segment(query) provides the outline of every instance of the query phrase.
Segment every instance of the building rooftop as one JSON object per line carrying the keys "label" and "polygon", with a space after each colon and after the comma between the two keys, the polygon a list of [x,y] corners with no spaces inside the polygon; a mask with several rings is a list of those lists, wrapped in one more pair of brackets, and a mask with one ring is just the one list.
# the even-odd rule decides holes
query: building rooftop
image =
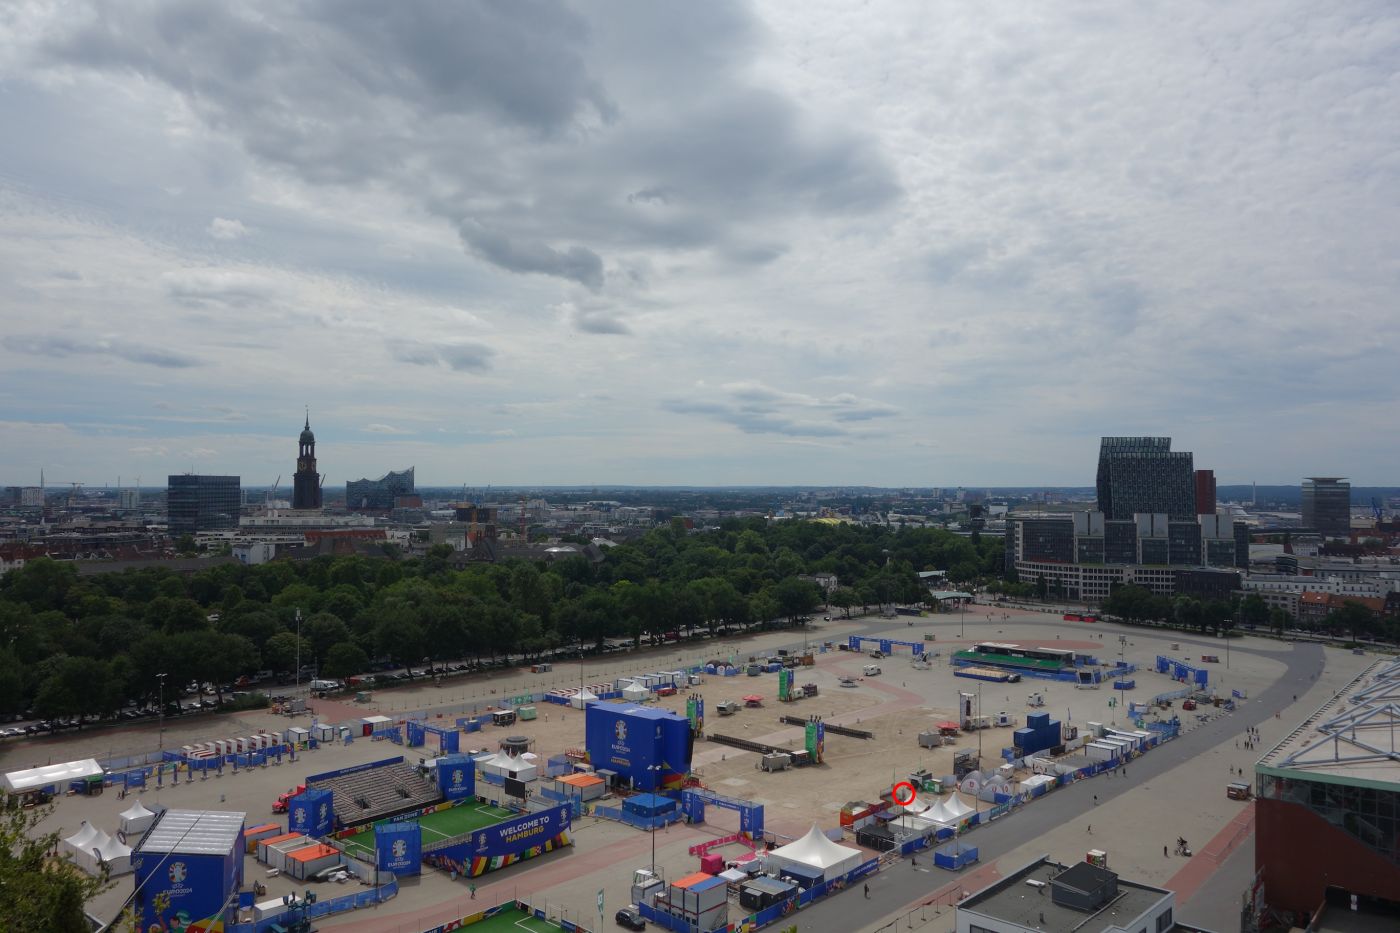
{"label": "building rooftop", "polygon": [[1128,881],[1120,876],[1117,880],[1117,896],[1094,914],[1053,903],[1050,882],[1067,870],[1077,873],[1079,869],[1053,862],[1046,856],[961,901],[957,905],[959,911],[965,910],[1047,933],[1100,933],[1123,928],[1165,898],[1173,897],[1170,891]]}
{"label": "building rooftop", "polygon": [[138,847],[139,852],[161,852],[185,855],[227,855],[234,849],[244,825],[245,813],[230,811],[166,810]]}
{"label": "building rooftop", "polygon": [[1256,767],[1257,772],[1285,776],[1306,776],[1321,780],[1343,781],[1400,790],[1400,705],[1400,657],[1376,661],[1328,701],[1282,741],[1262,757]]}

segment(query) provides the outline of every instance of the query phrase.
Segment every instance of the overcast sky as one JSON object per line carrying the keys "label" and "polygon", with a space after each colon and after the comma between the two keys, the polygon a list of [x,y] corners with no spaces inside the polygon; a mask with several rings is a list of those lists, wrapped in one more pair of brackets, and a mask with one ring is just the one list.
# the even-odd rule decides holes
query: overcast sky
{"label": "overcast sky", "polygon": [[246,4],[128,0],[104,4],[23,2],[0,8],[0,481],[163,482],[169,472],[241,473],[245,484],[289,483],[306,405],[328,486],[414,464],[420,485],[552,483],[973,485],[1092,484],[1100,434],[1166,434],[1225,482],[1293,483],[1314,473],[1396,484],[1400,379],[1400,8],[1392,2],[770,2],[388,3],[372,0]]}

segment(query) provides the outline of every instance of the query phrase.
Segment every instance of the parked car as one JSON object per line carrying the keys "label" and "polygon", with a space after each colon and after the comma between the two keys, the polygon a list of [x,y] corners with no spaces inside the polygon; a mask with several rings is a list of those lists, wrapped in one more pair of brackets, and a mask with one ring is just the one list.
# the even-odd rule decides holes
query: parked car
{"label": "parked car", "polygon": [[645,930],[647,922],[642,918],[638,909],[635,905],[629,905],[618,910],[615,915],[616,924],[635,931]]}

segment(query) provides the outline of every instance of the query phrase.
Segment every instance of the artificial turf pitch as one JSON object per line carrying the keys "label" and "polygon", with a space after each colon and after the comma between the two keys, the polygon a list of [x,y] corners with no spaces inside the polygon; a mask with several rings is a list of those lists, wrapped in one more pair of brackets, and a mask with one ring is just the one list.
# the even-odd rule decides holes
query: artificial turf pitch
{"label": "artificial turf pitch", "polygon": [[[516,815],[510,811],[486,804],[468,803],[418,817],[416,821],[420,827],[420,836],[424,844],[474,831],[489,826]],[[360,856],[372,862],[374,857],[374,835],[372,829],[343,840],[348,854]]]}
{"label": "artificial turf pitch", "polygon": [[556,933],[560,928],[559,924],[539,919],[516,908],[503,911],[495,916],[478,922],[470,926],[471,933],[529,933]]}

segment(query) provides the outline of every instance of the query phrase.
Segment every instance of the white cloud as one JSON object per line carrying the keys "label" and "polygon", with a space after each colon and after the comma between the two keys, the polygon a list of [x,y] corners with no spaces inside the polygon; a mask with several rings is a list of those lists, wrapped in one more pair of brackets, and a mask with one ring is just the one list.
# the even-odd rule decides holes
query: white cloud
{"label": "white cloud", "polygon": [[216,217],[211,222],[208,228],[208,233],[213,239],[228,241],[237,240],[249,235],[251,231],[240,220]]}

